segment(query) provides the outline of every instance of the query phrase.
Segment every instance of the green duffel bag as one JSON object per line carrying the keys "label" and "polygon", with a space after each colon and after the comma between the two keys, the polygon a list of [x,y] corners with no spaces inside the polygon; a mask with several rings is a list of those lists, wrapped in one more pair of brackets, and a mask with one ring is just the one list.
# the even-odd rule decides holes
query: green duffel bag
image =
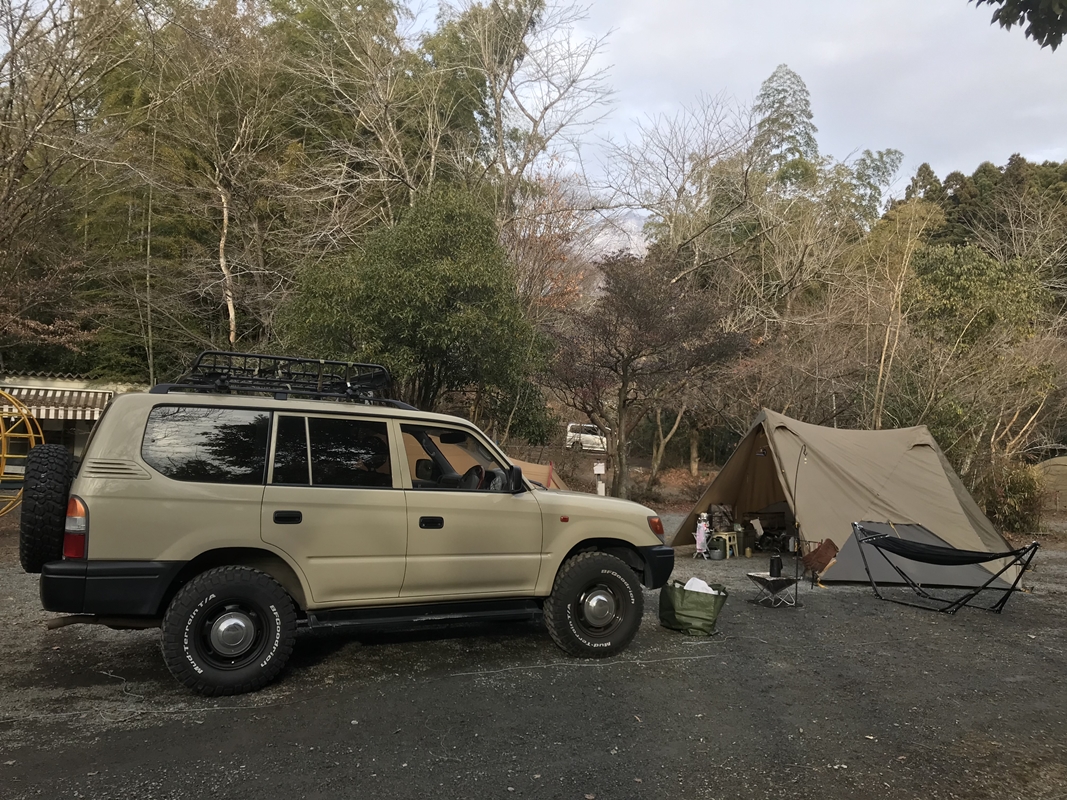
{"label": "green duffel bag", "polygon": [[714,633],[717,618],[728,596],[727,588],[721,584],[709,584],[720,594],[715,594],[686,590],[683,583],[677,580],[672,580],[660,589],[659,610],[660,622],[665,627],[696,636],[709,636]]}

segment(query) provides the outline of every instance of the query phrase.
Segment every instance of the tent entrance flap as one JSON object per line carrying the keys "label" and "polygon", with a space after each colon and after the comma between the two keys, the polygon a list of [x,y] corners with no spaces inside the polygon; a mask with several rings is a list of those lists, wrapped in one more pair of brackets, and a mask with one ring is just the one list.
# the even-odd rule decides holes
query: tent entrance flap
{"label": "tent entrance flap", "polygon": [[791,519],[793,514],[789,498],[780,478],[778,461],[768,435],[758,419],[738,445],[731,456],[677,530],[671,543],[676,547],[695,543],[694,535],[698,515],[716,505],[728,508],[734,522],[756,518],[760,512],[771,507],[788,510],[786,515]]}
{"label": "tent entrance flap", "polygon": [[735,490],[717,504],[731,506],[735,521],[753,516],[769,506],[790,501],[780,479],[778,463],[765,432],[759,430],[756,435],[743,472],[744,480],[739,481]]}

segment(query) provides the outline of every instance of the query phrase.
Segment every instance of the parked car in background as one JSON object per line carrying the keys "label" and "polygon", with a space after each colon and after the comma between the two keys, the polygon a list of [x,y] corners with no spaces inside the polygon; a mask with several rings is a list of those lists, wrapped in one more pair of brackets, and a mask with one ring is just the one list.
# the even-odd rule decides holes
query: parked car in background
{"label": "parked car in background", "polygon": [[596,425],[591,424],[569,423],[567,430],[565,446],[569,449],[585,450],[599,452],[606,452],[607,448],[605,436]]}

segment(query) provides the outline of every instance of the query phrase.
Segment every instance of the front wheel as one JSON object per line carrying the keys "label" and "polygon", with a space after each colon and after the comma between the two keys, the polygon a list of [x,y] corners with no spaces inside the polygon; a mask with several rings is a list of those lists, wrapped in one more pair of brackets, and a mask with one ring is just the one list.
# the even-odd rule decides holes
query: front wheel
{"label": "front wheel", "polygon": [[552,592],[544,603],[544,615],[548,632],[555,643],[566,652],[575,656],[602,658],[612,656],[625,649],[636,635],[643,613],[643,596],[640,585],[632,569],[616,556],[590,551],[573,557],[560,566]]}
{"label": "front wheel", "polygon": [[181,588],[169,606],[163,621],[161,646],[167,666],[177,680],[200,694],[215,696],[236,694],[258,690],[276,678],[285,666],[295,644],[296,614],[292,600],[283,588],[267,574],[247,567],[229,566],[207,570]]}

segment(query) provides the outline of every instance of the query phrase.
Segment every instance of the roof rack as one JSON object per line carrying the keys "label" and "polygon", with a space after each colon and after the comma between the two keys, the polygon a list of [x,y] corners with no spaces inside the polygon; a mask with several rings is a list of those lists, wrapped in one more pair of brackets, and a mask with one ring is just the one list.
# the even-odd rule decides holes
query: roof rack
{"label": "roof rack", "polygon": [[195,360],[189,370],[174,383],[156,385],[149,392],[160,394],[175,392],[198,392],[228,394],[273,394],[277,400],[295,396],[317,399],[334,399],[412,409],[408,404],[379,396],[391,385],[391,377],[387,369],[380,365],[330,360],[219,351],[204,351]]}

